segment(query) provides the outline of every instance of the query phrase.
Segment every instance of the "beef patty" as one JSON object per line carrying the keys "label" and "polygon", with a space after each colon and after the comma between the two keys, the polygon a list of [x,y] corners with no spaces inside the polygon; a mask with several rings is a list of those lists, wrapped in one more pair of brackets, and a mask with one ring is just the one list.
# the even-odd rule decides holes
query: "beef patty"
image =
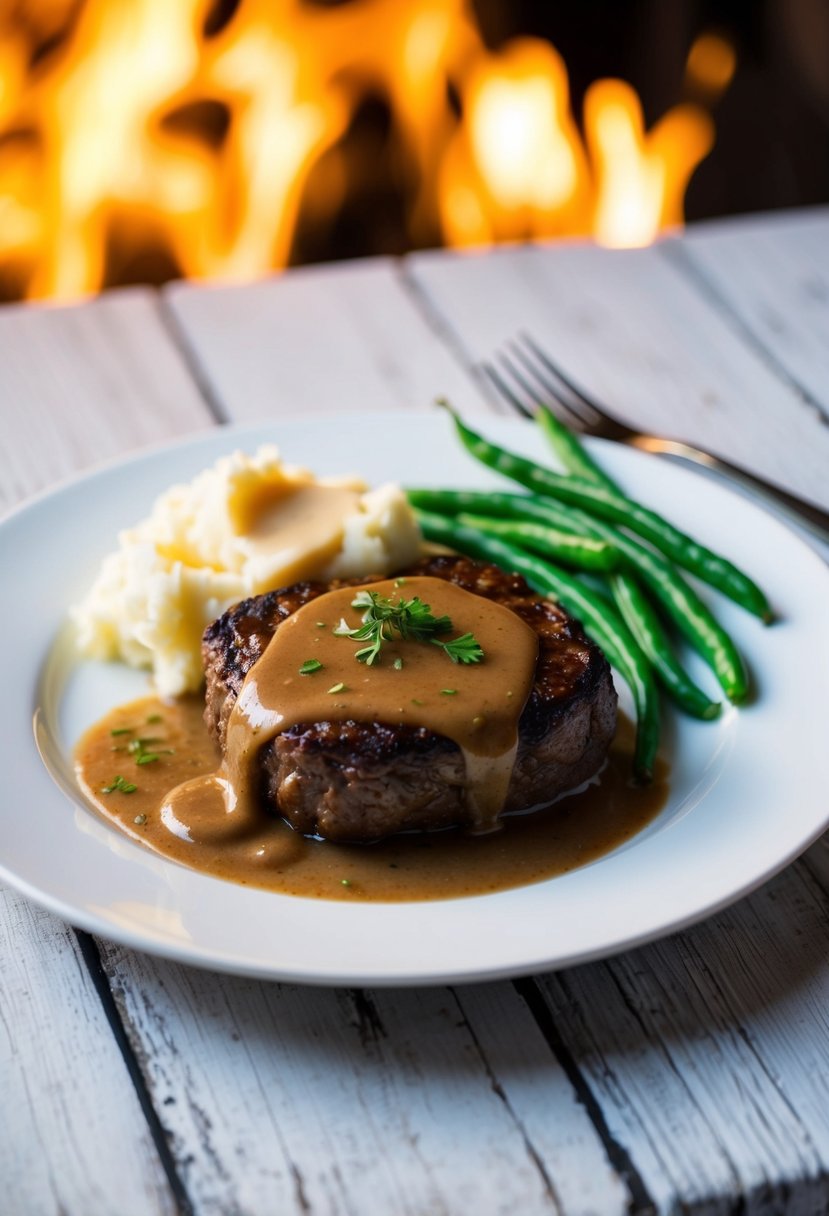
{"label": "beef patty", "polygon": [[[300,832],[340,841],[369,842],[405,830],[439,829],[470,822],[464,796],[464,757],[455,743],[426,729],[398,724],[348,722],[321,721],[291,727],[261,749],[261,799]],[[516,811],[547,803],[588,779],[600,769],[615,731],[617,698],[606,659],[577,622],[555,604],[534,594],[521,577],[464,557],[442,556],[425,558],[403,573],[443,578],[513,610],[538,634],[539,651],[533,688],[519,722],[519,744],[504,811]],[[203,659],[207,680],[205,720],[223,750],[228,718],[247,674],[263,652],[281,622],[311,600],[337,587],[373,581],[363,579],[328,583],[305,582],[245,600],[222,615],[204,632]]]}

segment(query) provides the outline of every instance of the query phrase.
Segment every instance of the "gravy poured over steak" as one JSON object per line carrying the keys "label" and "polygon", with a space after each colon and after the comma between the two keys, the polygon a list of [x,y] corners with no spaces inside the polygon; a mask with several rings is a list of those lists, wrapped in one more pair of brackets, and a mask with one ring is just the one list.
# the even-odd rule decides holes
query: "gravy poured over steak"
{"label": "gravy poured over steak", "polygon": [[[467,777],[463,753],[450,739],[421,726],[346,719],[293,724],[264,745],[257,756],[261,799],[300,832],[343,841],[372,841],[402,831],[476,824],[467,796]],[[422,560],[405,574],[443,579],[515,612],[538,637],[538,657],[533,684],[518,724],[518,747],[502,810],[516,811],[547,803],[591,777],[602,765],[615,730],[616,698],[606,660],[573,620],[554,604],[533,594],[522,578],[462,557],[442,556]],[[218,619],[204,634],[203,654],[207,680],[205,721],[224,751],[229,719],[246,677],[281,624],[306,603],[343,584],[303,583],[244,601]]]}

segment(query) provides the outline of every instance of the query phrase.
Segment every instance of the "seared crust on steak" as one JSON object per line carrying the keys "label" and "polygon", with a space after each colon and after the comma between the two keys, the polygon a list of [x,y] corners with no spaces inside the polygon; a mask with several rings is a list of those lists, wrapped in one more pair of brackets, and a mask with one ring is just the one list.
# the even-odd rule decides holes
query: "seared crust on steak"
{"label": "seared crust on steak", "polygon": [[[426,729],[409,726],[326,721],[291,727],[261,750],[262,800],[300,832],[343,841],[372,841],[404,830],[441,828],[468,823],[463,755],[455,743]],[[534,685],[519,722],[519,747],[504,811],[522,810],[550,801],[588,779],[600,769],[615,731],[617,699],[605,657],[585,636],[579,623],[550,601],[535,595],[520,576],[459,556],[426,557],[403,573],[443,578],[511,609],[533,628],[540,642]],[[246,600],[225,613],[206,630],[202,647],[207,681],[205,720],[223,749],[229,715],[246,676],[283,620],[314,598],[339,586],[365,584],[371,578],[327,583],[306,582]]]}

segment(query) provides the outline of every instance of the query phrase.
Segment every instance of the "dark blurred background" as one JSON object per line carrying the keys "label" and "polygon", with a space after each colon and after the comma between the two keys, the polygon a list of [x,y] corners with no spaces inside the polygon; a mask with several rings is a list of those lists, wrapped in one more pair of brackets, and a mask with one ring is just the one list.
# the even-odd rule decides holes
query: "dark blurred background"
{"label": "dark blurred background", "polygon": [[725,35],[738,57],[735,75],[715,109],[717,136],[713,151],[694,173],[686,197],[687,220],[829,201],[829,3],[825,0],[587,0],[577,3],[546,3],[542,0],[475,0],[487,38],[496,43],[519,30],[550,38],[568,63],[574,107],[578,114],[586,87],[600,76],[621,76],[636,85],[649,126],[683,95],[684,66],[691,44],[701,32],[712,30]]}

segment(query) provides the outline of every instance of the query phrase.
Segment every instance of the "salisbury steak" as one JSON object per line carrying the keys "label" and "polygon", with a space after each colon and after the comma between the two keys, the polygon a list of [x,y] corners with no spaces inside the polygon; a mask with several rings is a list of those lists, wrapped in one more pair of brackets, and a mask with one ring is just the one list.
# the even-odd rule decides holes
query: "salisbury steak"
{"label": "salisbury steak", "polygon": [[[340,841],[369,841],[410,829],[437,829],[469,822],[464,796],[464,757],[455,743],[426,729],[396,724],[321,721],[290,728],[261,749],[262,803],[276,810],[298,831]],[[466,590],[494,600],[518,614],[539,636],[539,654],[533,688],[519,722],[519,747],[504,810],[519,810],[546,803],[595,774],[602,764],[615,729],[617,700],[608,665],[600,650],[585,637],[580,625],[556,605],[533,594],[521,577],[463,557],[441,556],[422,560],[404,573],[447,579]],[[228,718],[246,676],[283,620],[314,598],[346,583],[303,583],[245,600],[208,627],[202,644],[207,683],[205,719],[223,750]]]}

